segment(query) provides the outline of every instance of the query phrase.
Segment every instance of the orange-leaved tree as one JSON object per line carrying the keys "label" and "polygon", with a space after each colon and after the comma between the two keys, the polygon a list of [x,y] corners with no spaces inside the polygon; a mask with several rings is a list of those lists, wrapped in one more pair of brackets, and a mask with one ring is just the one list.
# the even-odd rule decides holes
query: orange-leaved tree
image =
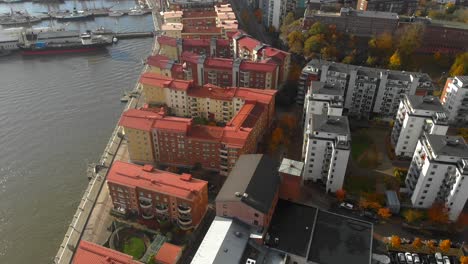
{"label": "orange-leaved tree", "polygon": [[393,235],[391,238],[391,246],[397,248],[399,248],[401,245],[401,240],[399,236]]}
{"label": "orange-leaved tree", "polygon": [[422,242],[420,238],[416,237],[413,242],[412,245],[415,249],[418,249],[422,247]]}
{"label": "orange-leaved tree", "polygon": [[439,245],[439,247],[443,252],[447,252],[451,247],[451,241],[448,239],[441,241]]}
{"label": "orange-leaved tree", "polygon": [[389,208],[382,208],[378,209],[378,215],[383,218],[386,219],[390,217],[392,215]]}
{"label": "orange-leaved tree", "polygon": [[432,252],[436,251],[435,250],[435,242],[431,240],[427,242],[426,245],[430,250]]}
{"label": "orange-leaved tree", "polygon": [[341,202],[344,201],[346,194],[345,190],[341,189],[338,189],[335,194],[336,194],[336,198]]}
{"label": "orange-leaved tree", "polygon": [[460,259],[460,263],[463,264],[468,264],[468,256],[461,256]]}
{"label": "orange-leaved tree", "polygon": [[428,211],[428,213],[427,211],[428,217],[433,223],[442,224],[448,223],[448,210],[444,203],[434,203]]}

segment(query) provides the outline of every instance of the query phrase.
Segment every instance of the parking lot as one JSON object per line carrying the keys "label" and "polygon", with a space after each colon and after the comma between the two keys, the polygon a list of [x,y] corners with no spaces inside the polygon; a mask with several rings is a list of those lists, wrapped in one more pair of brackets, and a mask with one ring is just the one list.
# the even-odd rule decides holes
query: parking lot
{"label": "parking lot", "polygon": [[[439,253],[433,254],[418,254],[407,252],[400,252],[390,251],[389,255],[392,264],[459,264],[459,260],[457,257],[449,256],[445,256]],[[436,257],[437,254],[437,259]]]}

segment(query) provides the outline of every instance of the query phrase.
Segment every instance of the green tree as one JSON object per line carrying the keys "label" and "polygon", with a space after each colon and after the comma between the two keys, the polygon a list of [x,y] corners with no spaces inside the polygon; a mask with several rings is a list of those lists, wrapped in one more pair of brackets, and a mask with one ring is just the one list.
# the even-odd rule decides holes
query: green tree
{"label": "green tree", "polygon": [[399,38],[398,43],[398,49],[401,57],[402,56],[407,57],[412,54],[413,54],[415,50],[421,46],[423,33],[425,28],[422,24],[414,24],[407,26],[403,31]]}
{"label": "green tree", "polygon": [[377,58],[373,56],[368,56],[367,61],[366,59],[366,64],[370,66],[374,66],[376,64],[377,60]]}
{"label": "green tree", "polygon": [[320,34],[309,37],[305,42],[304,45],[304,51],[305,55],[309,55],[313,52],[320,52],[321,50],[326,44],[325,38],[323,34]]}
{"label": "green tree", "polygon": [[311,36],[319,34],[323,34],[327,33],[327,28],[319,22],[315,22],[310,28],[308,31],[308,34]]}
{"label": "green tree", "polygon": [[456,76],[467,75],[468,73],[468,52],[463,53],[458,55],[457,56],[453,64],[450,69],[450,75],[452,76]]}
{"label": "green tree", "polygon": [[355,58],[354,59],[354,55],[350,54],[343,58],[342,63],[348,64],[352,64]]}

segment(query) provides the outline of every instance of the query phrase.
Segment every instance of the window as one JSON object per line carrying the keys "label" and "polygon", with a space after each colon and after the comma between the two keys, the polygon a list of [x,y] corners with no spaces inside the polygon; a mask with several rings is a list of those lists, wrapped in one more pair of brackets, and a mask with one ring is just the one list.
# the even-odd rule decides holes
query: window
{"label": "window", "polygon": [[254,213],[255,218],[256,217],[259,217],[258,213]]}
{"label": "window", "polygon": [[421,199],[425,199],[425,196],[422,196]]}
{"label": "window", "polygon": [[433,165],[432,169],[433,168],[434,169],[438,168],[438,165]]}
{"label": "window", "polygon": [[432,181],[434,179],[432,178],[428,178],[428,181]]}
{"label": "window", "polygon": [[222,205],[223,208],[227,208],[227,205],[225,204]]}
{"label": "window", "polygon": [[425,186],[426,188],[430,187],[430,184],[426,184]]}
{"label": "window", "polygon": [[429,175],[435,175],[435,172],[433,171],[429,173],[431,174]]}
{"label": "window", "polygon": [[426,190],[424,190],[423,193],[425,194],[429,191]]}
{"label": "window", "polygon": [[417,203],[420,205],[421,205],[424,203],[422,202]]}
{"label": "window", "polygon": [[257,227],[258,223],[258,220],[254,220],[253,222],[255,226],[256,225]]}

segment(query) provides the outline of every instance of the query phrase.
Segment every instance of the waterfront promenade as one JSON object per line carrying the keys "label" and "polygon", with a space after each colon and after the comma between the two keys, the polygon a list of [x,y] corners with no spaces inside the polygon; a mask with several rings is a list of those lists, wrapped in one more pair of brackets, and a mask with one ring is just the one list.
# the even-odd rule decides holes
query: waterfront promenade
{"label": "waterfront promenade", "polygon": [[[105,184],[108,171],[110,167],[115,160],[128,160],[127,147],[125,140],[122,136],[123,132],[122,127],[116,125],[108,143],[98,163],[98,169],[91,172],[91,178],[67,231],[55,257],[54,256],[53,263],[71,263],[75,251],[81,239],[85,239],[99,242],[106,237],[107,227],[111,220],[109,213],[111,204],[106,184]],[[160,23],[159,8],[156,1],[152,0],[147,0],[152,12],[154,26],[154,30],[158,30]],[[140,100],[142,89],[138,82],[134,89],[139,95],[128,102],[124,110],[138,107],[142,104]],[[154,41],[153,54],[159,51],[157,41]],[[145,66],[142,72],[147,71],[147,66]]]}

